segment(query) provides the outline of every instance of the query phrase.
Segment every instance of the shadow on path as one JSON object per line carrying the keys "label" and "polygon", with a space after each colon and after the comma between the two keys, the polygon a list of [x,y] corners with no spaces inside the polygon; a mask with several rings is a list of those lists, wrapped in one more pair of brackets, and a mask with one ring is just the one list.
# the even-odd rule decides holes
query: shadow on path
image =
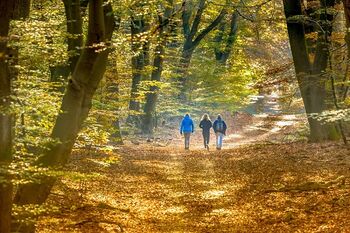
{"label": "shadow on path", "polygon": [[[123,147],[118,150],[121,159],[117,164],[103,167],[91,161],[103,161],[107,156],[98,155],[84,156],[76,156],[69,166],[78,170],[90,168],[94,168],[105,177],[88,182],[86,190],[82,195],[82,203],[73,209],[64,207],[60,214],[48,216],[40,221],[39,232],[50,232],[49,229],[56,229],[56,232],[293,232],[297,229],[307,232],[347,232],[341,229],[350,229],[348,204],[350,204],[349,186],[350,163],[347,149],[336,145],[329,145],[323,148],[319,145],[292,144],[288,145],[261,145],[241,147],[234,149],[211,152],[200,150],[189,151],[173,150],[166,148],[154,148],[145,146]],[[315,184],[322,184],[334,180],[344,175],[344,182],[320,189],[316,188],[324,186],[299,186],[309,182]],[[66,180],[65,185],[72,190],[79,191],[74,184]],[[68,198],[59,205],[73,205]],[[57,204],[58,197],[52,195],[50,201]],[[57,185],[56,192],[62,191],[62,185]],[[71,195],[65,191],[64,195]],[[299,187],[310,187],[305,189]]]}

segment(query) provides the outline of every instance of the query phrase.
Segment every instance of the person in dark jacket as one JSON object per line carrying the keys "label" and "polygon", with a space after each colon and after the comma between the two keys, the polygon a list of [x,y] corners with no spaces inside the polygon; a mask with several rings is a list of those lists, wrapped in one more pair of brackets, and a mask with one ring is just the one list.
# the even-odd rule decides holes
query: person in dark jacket
{"label": "person in dark jacket", "polygon": [[226,131],[227,127],[226,123],[225,123],[220,114],[219,114],[216,120],[214,121],[213,128],[216,135],[216,146],[217,150],[221,150],[222,146],[223,140],[224,135],[226,135]]}
{"label": "person in dark jacket", "polygon": [[183,119],[180,126],[180,132],[181,136],[183,133],[185,140],[185,149],[187,150],[189,149],[190,139],[191,134],[194,132],[194,125],[193,121],[190,117],[189,114],[186,114]]}
{"label": "person in dark jacket", "polygon": [[208,115],[209,114],[204,114],[199,125],[199,126],[202,130],[203,137],[204,141],[204,146],[208,151],[209,149],[210,131],[211,126],[212,128],[212,123]]}

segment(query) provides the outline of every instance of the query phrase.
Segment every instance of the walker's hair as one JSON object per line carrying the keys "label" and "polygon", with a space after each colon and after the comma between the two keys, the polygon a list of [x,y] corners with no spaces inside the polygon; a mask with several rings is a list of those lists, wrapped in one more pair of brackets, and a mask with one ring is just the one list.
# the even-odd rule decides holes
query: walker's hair
{"label": "walker's hair", "polygon": [[217,119],[222,119],[222,118],[221,114],[218,114]]}
{"label": "walker's hair", "polygon": [[185,115],[185,117],[189,117],[190,116],[187,112]]}
{"label": "walker's hair", "polygon": [[208,114],[205,114],[203,115],[201,120],[209,120],[210,122],[210,118]]}

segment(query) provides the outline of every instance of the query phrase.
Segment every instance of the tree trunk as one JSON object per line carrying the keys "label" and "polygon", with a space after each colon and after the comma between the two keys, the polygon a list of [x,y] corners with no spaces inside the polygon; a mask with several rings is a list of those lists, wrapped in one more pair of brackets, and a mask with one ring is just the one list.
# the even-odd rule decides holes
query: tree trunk
{"label": "tree trunk", "polygon": [[313,94],[310,88],[310,84],[309,79],[311,75],[311,66],[308,55],[306,45],[306,41],[304,28],[304,24],[300,22],[292,21],[288,18],[298,15],[302,15],[302,11],[300,1],[288,0],[284,1],[285,12],[287,20],[287,25],[289,37],[290,44],[294,63],[295,70],[301,94],[304,104],[306,112],[308,117],[308,121],[310,130],[310,139],[315,140],[323,134],[321,130],[321,123],[314,118],[309,115],[315,113],[312,109],[313,104],[311,98]]}
{"label": "tree trunk", "polygon": [[[143,118],[142,127],[143,133],[150,134],[154,133],[153,132],[154,124],[153,125],[154,120],[154,116],[158,94],[157,92],[159,87],[153,86],[150,87],[150,91],[151,92],[146,95],[146,102],[144,108],[144,114]],[[161,79],[161,75],[163,68],[163,63],[164,59],[165,49],[166,38],[161,38],[164,36],[161,32],[160,35],[160,40],[158,45],[156,46],[155,51],[153,66],[153,69],[151,77],[151,81],[155,81],[159,82]]]}
{"label": "tree trunk", "polygon": [[[123,144],[123,140],[122,137],[120,124],[119,117],[117,117],[113,120],[112,125],[113,128],[110,137],[110,141],[116,144],[120,144],[119,145]],[[119,93],[119,84],[115,83],[112,82],[114,81],[110,81],[107,85],[108,85],[107,92],[112,94],[111,95],[113,96],[107,95],[109,97],[105,100],[108,102],[109,101],[114,101],[118,102],[119,100],[119,94],[117,95],[114,93]],[[118,79],[118,73],[117,69],[113,69],[112,72],[116,75],[116,79]],[[117,112],[120,110],[118,106],[118,108],[114,110]]]}
{"label": "tree trunk", "polygon": [[30,10],[31,0],[10,0],[13,1],[14,11],[13,9],[12,19],[17,20],[18,20],[30,17],[29,16]]}
{"label": "tree trunk", "polygon": [[[81,12],[82,10],[80,4],[80,0],[63,0],[65,11],[67,31],[68,53],[69,58],[67,63],[51,67],[50,66],[51,78],[51,82],[56,82],[64,80],[67,80],[69,75],[73,73],[76,65],[78,61],[83,43],[83,26]],[[64,88],[60,88],[60,92],[64,92]]]}
{"label": "tree trunk", "polygon": [[[87,40],[74,72],[70,80],[63,99],[61,109],[52,132],[51,137],[59,142],[49,146],[48,150],[38,161],[38,166],[49,167],[58,167],[65,164],[70,154],[79,131],[80,131],[83,122],[86,118],[91,107],[92,98],[96,90],[98,84],[102,78],[104,73],[109,52],[108,48],[99,52],[104,47],[92,47],[95,45],[110,40],[115,24],[110,3],[103,7],[103,0],[90,0],[89,5],[89,22]],[[40,183],[27,184],[19,187],[15,197],[15,202],[20,205],[31,204],[42,204],[46,199],[55,181],[54,177],[43,177]],[[17,232],[28,232],[34,230],[33,226],[26,226],[19,228]]]}
{"label": "tree trunk", "polygon": [[184,91],[180,93],[185,93],[186,91],[186,87],[188,83],[189,79],[188,69],[189,69],[192,58],[194,51],[194,49],[191,42],[188,42],[184,44],[180,59],[179,69],[177,72],[179,76],[179,80],[180,88],[184,89],[182,90]]}
{"label": "tree trunk", "polygon": [[131,44],[132,52],[137,55],[133,55],[132,60],[132,83],[130,99],[129,106],[129,110],[136,111],[140,111],[140,103],[138,99],[139,95],[138,94],[139,89],[138,87],[144,75],[143,74],[145,66],[147,66],[149,62],[148,57],[148,52],[149,48],[148,46],[148,42],[143,42],[144,33],[148,30],[148,26],[144,19],[132,19],[131,24]]}
{"label": "tree trunk", "polygon": [[230,31],[229,31],[227,39],[225,41],[224,38],[225,30],[227,22],[226,21],[222,21],[219,26],[219,31],[217,35],[214,40],[217,44],[215,50],[215,54],[216,60],[220,63],[218,64],[226,65],[228,59],[231,53],[232,49],[233,46],[237,36],[238,26],[238,21],[239,15],[237,10],[235,10],[232,14],[230,20]]}
{"label": "tree trunk", "polygon": [[11,86],[11,81],[9,72],[8,61],[8,51],[7,45],[9,29],[10,19],[11,21],[10,15],[13,9],[13,4],[5,0],[0,0],[0,38],[1,36],[0,45],[0,107],[1,111],[0,116],[0,155],[0,159],[6,161],[6,162],[11,161],[12,139],[11,133],[12,117],[9,111],[10,104]]}
{"label": "tree trunk", "polygon": [[119,118],[116,118],[113,122],[112,127],[113,125],[113,133],[111,135],[111,141],[116,144],[121,145],[123,144],[123,139],[121,131],[120,123]]}
{"label": "tree trunk", "polygon": [[11,178],[8,172],[8,167],[12,160],[12,124],[13,116],[10,111],[10,107],[11,101],[10,97],[11,93],[11,76],[9,70],[9,50],[7,46],[9,29],[11,17],[14,17],[15,6],[14,1],[0,0],[0,74],[0,169],[0,233],[9,233],[11,230],[11,220],[12,198],[12,187],[13,189]]}
{"label": "tree trunk", "polygon": [[[67,31],[68,53],[69,58],[67,63],[62,64],[50,67],[50,71],[51,75],[50,80],[52,82],[56,82],[63,81],[67,80],[69,76],[73,73],[76,65],[78,61],[83,43],[83,28],[82,17],[81,15],[83,10],[80,4],[80,0],[62,0],[64,4],[66,20]],[[63,93],[64,91],[64,87],[60,87],[58,90]]]}
{"label": "tree trunk", "polygon": [[76,65],[80,56],[80,52],[83,45],[83,33],[82,20],[81,13],[80,0],[63,0],[64,5],[67,24],[67,31],[68,35],[67,39],[68,43],[69,63],[71,73],[73,73]]}
{"label": "tree trunk", "polygon": [[[343,4],[345,17],[346,21],[346,31],[345,40],[347,47],[347,56],[346,65],[347,67],[344,75],[343,82],[344,83],[349,80],[350,72],[350,0],[343,0]],[[343,84],[341,89],[342,93],[341,100],[343,101],[347,98],[349,90],[349,84],[345,85]]]}
{"label": "tree trunk", "polygon": [[[317,28],[318,30],[318,38],[316,42],[316,46],[315,57],[314,62],[312,68],[312,75],[310,78],[311,84],[318,81],[318,85],[311,85],[311,88],[313,88],[312,102],[314,103],[313,108],[313,112],[321,113],[326,110],[336,109],[336,106],[334,104],[332,91],[330,87],[331,81],[331,75],[327,74],[327,68],[329,68],[330,52],[330,39],[333,31],[334,9],[330,10],[329,8],[333,8],[335,4],[335,0],[327,0],[325,1],[320,1],[320,8],[321,12],[317,15],[317,19],[319,20],[322,30]],[[336,122],[328,123],[324,122],[321,126],[323,133],[323,138],[317,138],[313,141],[332,140],[339,140],[341,137],[340,131]],[[317,76],[319,80],[314,80]]]}
{"label": "tree trunk", "polygon": [[[335,128],[331,125],[323,124],[312,116],[314,114],[319,114],[326,109],[325,101],[327,97],[326,80],[324,73],[327,67],[327,63],[329,54],[329,48],[328,41],[324,39],[328,36],[326,35],[322,35],[320,31],[316,43],[315,59],[312,65],[310,62],[306,46],[306,40],[304,27],[304,23],[295,19],[291,20],[290,17],[302,15],[302,10],[300,0],[284,0],[284,7],[287,23],[288,32],[297,79],[307,115],[310,129],[309,139],[314,142],[328,140],[337,138]],[[326,29],[326,33],[331,33],[331,27]]]}
{"label": "tree trunk", "polygon": [[[151,81],[159,82],[161,80],[161,76],[162,72],[165,53],[165,47],[168,40],[169,34],[172,30],[171,26],[170,26],[172,22],[170,21],[166,24],[164,24],[165,21],[170,20],[169,18],[171,15],[173,8],[173,0],[167,0],[167,5],[163,14],[164,15],[158,15],[159,22],[159,26],[158,44],[157,44],[154,52],[153,69],[151,76]],[[146,102],[144,106],[144,114],[142,120],[142,130],[144,134],[152,135],[154,127],[155,127],[154,122],[156,107],[158,96],[157,92],[159,88],[156,86],[151,86],[149,90],[151,92],[146,95]]]}

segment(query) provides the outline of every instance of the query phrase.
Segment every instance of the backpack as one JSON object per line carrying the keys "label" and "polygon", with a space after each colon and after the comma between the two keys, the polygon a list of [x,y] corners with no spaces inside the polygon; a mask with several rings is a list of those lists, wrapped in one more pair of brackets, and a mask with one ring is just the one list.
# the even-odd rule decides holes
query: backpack
{"label": "backpack", "polygon": [[224,124],[222,120],[218,120],[216,127],[217,131],[222,132],[224,129]]}

